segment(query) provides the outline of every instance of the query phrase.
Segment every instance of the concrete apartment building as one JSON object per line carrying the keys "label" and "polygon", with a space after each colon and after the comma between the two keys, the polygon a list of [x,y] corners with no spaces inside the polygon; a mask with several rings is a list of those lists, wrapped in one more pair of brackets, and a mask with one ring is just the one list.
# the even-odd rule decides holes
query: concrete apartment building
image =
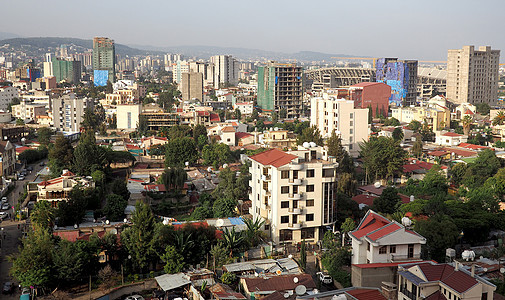
{"label": "concrete apartment building", "polygon": [[277,112],[283,109],[287,109],[287,118],[293,118],[297,117],[302,113],[303,107],[303,90],[302,67],[292,64],[284,64],[271,62],[264,66],[258,67],[258,84],[257,105],[264,111]]}
{"label": "concrete apartment building", "polygon": [[[105,84],[109,81],[113,83],[115,82],[115,65],[116,61],[115,52],[115,44],[113,40],[105,37],[95,37],[93,40],[93,46],[92,63],[95,77],[100,76],[98,75],[104,72],[95,72],[98,71],[107,71],[107,77],[105,81]],[[95,85],[103,85],[104,83],[103,81],[99,81],[95,78]]]}
{"label": "concrete apartment building", "polygon": [[116,109],[117,129],[134,130],[136,130],[139,120],[139,116],[142,111],[142,104],[130,104],[128,105],[116,105]]}
{"label": "concrete apartment building", "polygon": [[322,97],[313,97],[311,100],[311,126],[316,126],[320,131],[323,138],[329,138],[335,129],[341,137],[343,147],[355,158],[359,153],[359,143],[368,140],[370,130],[368,120],[369,109],[365,108],[354,108],[355,102],[351,100],[339,99],[333,94],[327,92],[322,94]]}
{"label": "concrete apartment building", "polygon": [[382,114],[382,116],[388,116],[389,103],[389,99],[391,95],[391,87],[386,84],[382,83],[374,82],[361,82],[363,83],[356,84],[349,87],[349,99],[355,102],[355,108],[371,108],[372,114],[373,117],[377,117]]}
{"label": "concrete apartment building", "polygon": [[397,107],[392,109],[392,116],[398,120],[403,123],[409,123],[414,120],[418,121],[422,123],[426,121],[431,128],[435,131],[439,131],[450,126],[451,113],[448,107],[433,103],[426,106],[416,107]]}
{"label": "concrete apartment building", "polygon": [[15,98],[19,98],[18,90],[16,87],[10,86],[0,86],[0,110],[5,111],[7,111],[9,103]]}
{"label": "concrete apartment building", "polygon": [[310,243],[315,243],[321,239],[327,226],[333,227],[336,217],[337,209],[336,204],[337,198],[337,162],[328,161],[327,152],[321,147],[308,143],[303,146],[299,146],[297,150],[286,152],[277,149],[273,149],[248,157],[252,163],[250,168],[251,178],[249,185],[251,189],[250,198],[252,205],[250,209],[253,219],[260,218],[266,220],[265,230],[271,239],[276,243],[297,243],[304,240]]}
{"label": "concrete apartment building", "polygon": [[188,73],[181,73],[181,81],[179,84],[179,88],[181,92],[182,96],[182,100],[191,100],[195,99],[199,101],[203,101],[203,73],[195,72]]}
{"label": "concrete apartment building", "polygon": [[449,264],[438,264],[432,261],[419,263],[400,265],[398,269],[398,300],[437,299],[468,300],[490,300],[494,299],[494,293],[496,286],[482,277],[475,275],[474,264],[470,272],[466,270],[456,261],[455,265]]}
{"label": "concrete apartment building", "polygon": [[42,104],[30,103],[26,101],[22,101],[20,104],[12,106],[12,116],[17,119],[21,119],[24,120],[29,119],[34,120],[38,118],[40,116],[47,116],[46,108],[46,104]]}
{"label": "concrete apartment building", "polygon": [[398,60],[398,58],[382,58],[377,60],[376,65],[376,82],[385,83],[391,87],[391,96],[388,102],[392,105],[399,106],[407,106],[416,104],[417,94],[418,61],[414,60]]}
{"label": "concrete apartment building", "polygon": [[73,94],[68,94],[52,100],[52,109],[54,128],[58,131],[78,132],[80,129],[83,115],[84,115],[86,108],[93,108],[94,103],[92,99],[84,98],[78,98]]}
{"label": "concrete apartment building", "polygon": [[79,83],[81,78],[81,62],[71,59],[66,59],[58,58],[54,57],[51,63],[52,69],[52,75],[56,77],[57,82],[65,81],[71,83]]}
{"label": "concrete apartment building", "polygon": [[447,98],[453,102],[458,104],[463,103],[469,103],[473,104],[486,103],[493,105],[497,103],[497,95],[499,76],[499,64],[500,50],[492,50],[490,46],[482,46],[475,50],[474,46],[464,46],[460,49],[448,50],[447,73]]}
{"label": "concrete apartment building", "polygon": [[238,82],[238,76],[239,64],[237,60],[230,55],[219,55],[215,56],[211,56],[210,59],[211,64],[213,64],[214,68],[214,88],[219,88],[223,85],[228,85],[237,86]]}

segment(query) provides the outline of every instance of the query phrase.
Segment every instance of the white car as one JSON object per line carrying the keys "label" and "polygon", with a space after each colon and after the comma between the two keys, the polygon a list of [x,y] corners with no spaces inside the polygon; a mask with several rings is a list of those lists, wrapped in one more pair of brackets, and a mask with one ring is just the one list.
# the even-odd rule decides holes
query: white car
{"label": "white car", "polygon": [[323,273],[324,272],[317,272],[318,279],[319,279],[321,283],[326,284],[331,284],[333,281],[331,276]]}
{"label": "white car", "polygon": [[10,207],[8,203],[6,203],[2,205],[1,208],[3,210],[8,210]]}
{"label": "white car", "polygon": [[0,219],[2,219],[2,220],[7,218],[8,216],[7,212],[0,212]]}
{"label": "white car", "polygon": [[129,296],[124,300],[144,300],[144,298],[140,295],[131,295],[133,296]]}

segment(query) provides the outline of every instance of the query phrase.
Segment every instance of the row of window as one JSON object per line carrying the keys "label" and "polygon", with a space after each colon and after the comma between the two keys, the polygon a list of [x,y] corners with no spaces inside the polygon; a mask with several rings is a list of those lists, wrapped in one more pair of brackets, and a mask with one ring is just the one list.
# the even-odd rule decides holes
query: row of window
{"label": "row of window", "polygon": [[[281,186],[281,194],[289,194],[289,186]],[[306,188],[306,192],[314,192],[314,185],[306,185],[305,188]],[[293,192],[294,194],[299,192],[298,187],[299,186],[293,186]]]}
{"label": "row of window", "polygon": [[[314,221],[314,215],[313,213],[311,214],[306,214],[305,217],[305,222]],[[286,224],[289,223],[289,216],[281,216],[281,222],[282,224]],[[297,218],[297,216],[292,216],[295,217]]]}
{"label": "row of window", "polygon": [[[314,205],[314,199],[308,199],[307,198],[305,207],[313,207]],[[281,201],[281,208],[289,208],[289,201]],[[298,200],[293,200],[293,208],[298,208]]]}

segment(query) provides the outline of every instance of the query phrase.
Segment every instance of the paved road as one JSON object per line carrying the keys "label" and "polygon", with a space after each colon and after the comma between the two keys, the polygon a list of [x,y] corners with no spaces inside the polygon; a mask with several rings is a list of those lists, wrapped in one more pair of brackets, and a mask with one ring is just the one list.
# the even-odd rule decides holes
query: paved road
{"label": "paved road", "polygon": [[[14,282],[15,290],[11,295],[0,295],[0,299],[19,299],[20,293],[17,288],[18,284],[10,277],[9,272],[12,264],[8,261],[7,256],[17,253],[19,245],[21,245],[22,229],[26,221],[12,221],[6,218],[0,225],[3,229],[5,237],[2,241],[2,246],[0,250],[0,287],[3,287],[4,282],[9,281]],[[20,201],[25,200],[19,198],[23,192],[23,185],[27,182],[34,180],[37,172],[44,167],[37,164],[33,165],[34,170],[26,176],[25,180],[16,182],[15,188],[8,196],[8,200],[11,207],[16,205]],[[12,208],[8,212],[12,214]],[[17,228],[19,224],[20,229]]]}

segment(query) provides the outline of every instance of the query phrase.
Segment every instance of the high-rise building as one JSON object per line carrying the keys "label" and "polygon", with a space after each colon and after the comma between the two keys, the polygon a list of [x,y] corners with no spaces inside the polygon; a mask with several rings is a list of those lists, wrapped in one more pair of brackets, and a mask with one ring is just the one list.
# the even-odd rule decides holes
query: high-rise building
{"label": "high-rise building", "polygon": [[389,101],[390,104],[397,106],[407,106],[416,104],[417,92],[417,78],[418,60],[399,60],[396,58],[382,58],[377,60],[376,67],[376,81],[384,83],[391,87],[391,95]]}
{"label": "high-rise building", "polygon": [[455,103],[467,103],[476,104],[481,103],[496,104],[499,78],[499,64],[500,50],[491,50],[491,46],[482,46],[476,51],[473,46],[464,46],[462,49],[448,50],[447,77],[447,98]]}
{"label": "high-rise building", "polygon": [[328,159],[327,152],[321,147],[307,144],[299,147],[296,151],[285,152],[275,148],[249,157],[251,164],[250,171],[251,175],[250,186],[252,191],[249,195],[252,205],[250,212],[254,219],[262,219],[266,220],[265,230],[271,239],[276,243],[297,243],[304,240],[312,244],[322,239],[325,228],[332,227],[337,219],[337,163]]}
{"label": "high-rise building", "polygon": [[257,105],[264,111],[278,112],[282,109],[286,109],[288,118],[298,117],[302,113],[303,105],[303,90],[302,67],[292,64],[284,64],[271,62],[264,66],[258,67],[258,84]]}
{"label": "high-rise building", "polygon": [[189,100],[196,99],[203,102],[203,74],[196,72],[191,72],[189,73],[182,73],[182,79],[179,85],[180,90],[182,95],[182,100]]}
{"label": "high-rise building", "polygon": [[[115,46],[114,41],[108,38],[104,37],[95,37],[93,41],[93,71],[107,71],[107,81],[115,82]],[[95,80],[95,84],[96,86],[98,82],[100,85],[104,84],[102,79],[100,83]],[[95,72],[99,77],[104,72]]]}
{"label": "high-rise building", "polygon": [[351,100],[339,99],[333,94],[323,93],[321,97],[313,97],[311,100],[311,126],[316,126],[323,137],[328,138],[335,130],[342,140],[342,146],[354,157],[358,156],[359,152],[359,143],[368,140],[369,133],[369,120],[368,116],[369,112],[369,108],[355,108],[355,102]]}
{"label": "high-rise building", "polygon": [[238,74],[239,64],[237,60],[230,55],[218,55],[210,57],[210,61],[214,66],[214,87],[219,88],[223,86],[230,85],[236,86],[238,83]]}
{"label": "high-rise building", "polygon": [[[75,83],[79,83],[81,76],[81,62],[74,60],[70,60],[59,58],[54,57],[51,63],[52,67],[52,75],[56,77],[57,82],[65,81]],[[44,70],[44,75],[46,74],[46,70]]]}
{"label": "high-rise building", "polygon": [[83,98],[78,98],[73,94],[68,94],[52,100],[52,110],[54,126],[56,130],[61,131],[67,131],[76,132],[80,131],[81,123],[83,119],[82,118],[85,112],[86,108],[93,108],[93,99]]}

